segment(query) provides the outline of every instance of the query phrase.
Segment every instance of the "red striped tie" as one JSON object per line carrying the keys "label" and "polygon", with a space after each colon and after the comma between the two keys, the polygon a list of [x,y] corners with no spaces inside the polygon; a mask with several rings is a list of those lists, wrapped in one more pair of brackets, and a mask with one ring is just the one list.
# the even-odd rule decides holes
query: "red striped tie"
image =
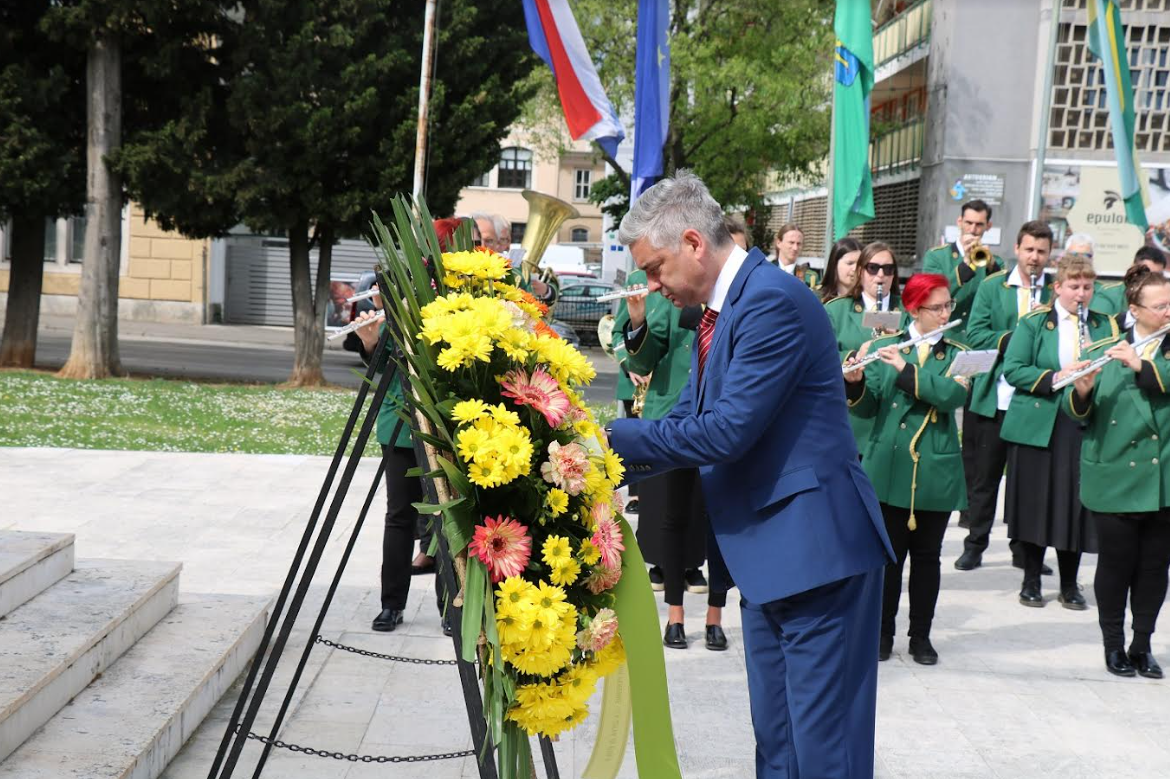
{"label": "red striped tie", "polygon": [[698,328],[699,352],[699,374],[701,379],[702,374],[712,341],[716,322],[719,312],[710,308],[706,308],[700,321]]}

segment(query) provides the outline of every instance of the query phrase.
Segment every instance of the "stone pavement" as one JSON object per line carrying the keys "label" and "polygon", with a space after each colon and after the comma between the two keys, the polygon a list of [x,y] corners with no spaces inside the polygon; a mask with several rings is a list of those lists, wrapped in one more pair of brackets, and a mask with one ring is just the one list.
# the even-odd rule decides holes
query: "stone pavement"
{"label": "stone pavement", "polygon": [[[942,659],[934,668],[916,666],[905,653],[905,637],[899,637],[894,658],[881,666],[877,739],[878,777],[1170,777],[1170,682],[1113,678],[1104,670],[1095,610],[1079,613],[1058,608],[1049,585],[1047,609],[1025,609],[1015,602],[1019,582],[999,526],[983,569],[963,574],[951,568],[964,532],[952,525],[944,548],[943,585],[933,639]],[[323,458],[295,456],[177,454],[39,449],[0,449],[0,528],[76,533],[82,555],[182,561],[184,591],[272,594],[282,582],[329,461]],[[410,755],[464,749],[471,743],[454,668],[389,663],[317,646],[280,738],[318,748],[375,755]],[[738,608],[728,609],[725,621],[732,649],[722,654],[702,647],[703,596],[687,596],[689,651],[667,651],[675,731],[685,777],[752,777],[753,751]],[[414,578],[405,625],[390,635],[371,632],[368,623],[378,609],[380,514],[365,525],[323,629],[325,637],[378,652],[435,658],[453,658],[451,643],[439,631],[431,576]],[[284,779],[448,778],[477,776],[473,759],[385,766],[357,765],[276,750],[264,775]],[[282,692],[353,523],[376,466],[364,462],[329,542],[328,551],[272,690]],[[227,696],[164,774],[165,779],[203,779],[235,700]],[[556,745],[563,777],[580,776],[593,736],[587,723]],[[1080,577],[1091,605],[1095,557],[1087,556]],[[1170,662],[1170,630],[1155,635],[1154,654]],[[261,723],[271,723],[278,699],[272,694]],[[621,777],[637,776],[629,753]],[[245,759],[259,753],[254,744],[245,751]],[[385,506],[381,491],[373,505]]]}

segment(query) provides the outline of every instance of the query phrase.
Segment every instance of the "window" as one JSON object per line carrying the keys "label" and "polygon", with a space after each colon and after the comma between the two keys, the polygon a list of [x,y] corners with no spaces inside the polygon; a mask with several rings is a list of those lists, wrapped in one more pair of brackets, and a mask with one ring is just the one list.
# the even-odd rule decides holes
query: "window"
{"label": "window", "polygon": [[503,150],[499,166],[497,184],[499,188],[525,189],[531,187],[531,177],[533,162],[533,153],[529,150],[516,147],[511,147]]}
{"label": "window", "polygon": [[526,229],[526,222],[516,222],[512,224],[511,241],[513,243],[522,243]]}
{"label": "window", "polygon": [[45,221],[45,232],[44,261],[50,263],[57,263],[57,219],[48,217]]}
{"label": "window", "polygon": [[583,243],[589,241],[588,233],[588,229],[583,227],[576,227],[571,229],[571,242],[576,243]]}
{"label": "window", "polygon": [[71,218],[70,223],[72,242],[72,251],[68,260],[73,263],[82,263],[84,256],[84,243],[87,220],[85,216]]}
{"label": "window", "polygon": [[468,186],[477,187],[490,187],[490,175],[491,171],[490,170],[475,178]]}
{"label": "window", "polygon": [[574,194],[574,199],[580,201],[588,200],[591,186],[591,175],[592,171],[588,169],[575,169]]}

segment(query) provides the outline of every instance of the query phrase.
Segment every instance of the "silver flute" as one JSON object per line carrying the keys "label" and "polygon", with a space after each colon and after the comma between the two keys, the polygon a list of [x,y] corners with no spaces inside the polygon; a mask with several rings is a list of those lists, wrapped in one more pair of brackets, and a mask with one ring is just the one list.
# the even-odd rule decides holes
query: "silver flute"
{"label": "silver flute", "polygon": [[[887,345],[897,346],[899,349],[909,347],[928,340],[939,334],[958,326],[962,324],[963,319],[956,319],[935,330],[912,338],[908,340]],[[853,364],[846,364],[842,365],[843,374],[847,374],[864,367],[880,359],[880,355],[876,352]]]}
{"label": "silver flute", "polygon": [[355,302],[376,297],[380,294],[380,290],[375,286],[366,291],[358,293],[350,297],[346,298],[346,302]]}
{"label": "silver flute", "polygon": [[373,317],[362,320],[356,320],[344,327],[327,335],[327,340],[334,340],[357,330],[373,322],[377,322],[385,318],[385,313],[380,311]]}
{"label": "silver flute", "polygon": [[649,294],[648,288],[644,286],[638,286],[622,290],[616,291],[599,296],[596,300],[598,302],[605,302],[642,295]]}
{"label": "silver flute", "polygon": [[[1101,368],[1115,358],[1108,355],[1103,355],[1076,371],[1051,385],[1054,392],[1074,383],[1078,379]],[[1131,346],[1136,350],[1149,342],[1170,334],[1170,324],[1168,324],[1153,333],[1134,342]]]}

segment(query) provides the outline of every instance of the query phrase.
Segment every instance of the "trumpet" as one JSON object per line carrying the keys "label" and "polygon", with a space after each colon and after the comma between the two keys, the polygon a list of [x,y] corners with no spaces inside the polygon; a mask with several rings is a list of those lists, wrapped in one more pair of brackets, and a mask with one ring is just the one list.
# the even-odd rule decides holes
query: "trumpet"
{"label": "trumpet", "polygon": [[596,300],[598,302],[606,302],[648,294],[650,290],[644,285],[635,285],[631,287],[623,290],[619,290],[599,296]]}
{"label": "trumpet", "polygon": [[385,316],[384,312],[380,311],[373,317],[362,320],[356,320],[342,328],[327,335],[327,340],[334,340],[357,330],[373,322],[384,320]]}
{"label": "trumpet", "polygon": [[631,404],[631,414],[635,417],[641,418],[649,388],[649,376],[646,382],[635,386],[633,397]]}
{"label": "trumpet", "polygon": [[991,251],[984,246],[978,238],[968,249],[967,256],[967,261],[970,266],[974,268],[984,268],[994,259]]}
{"label": "trumpet", "polygon": [[[937,329],[896,344],[891,344],[901,349],[909,347],[928,340],[939,334],[963,324],[963,319],[956,319]],[[853,364],[844,364],[842,368],[843,374],[847,374],[880,360],[880,355],[876,352]]]}
{"label": "trumpet", "polygon": [[[1052,388],[1054,392],[1074,383],[1080,378],[1101,368],[1115,358],[1108,355],[1103,355],[1082,368],[1057,381],[1053,381]],[[1134,342],[1131,346],[1136,350],[1148,343],[1170,334],[1170,323],[1151,334]]]}

